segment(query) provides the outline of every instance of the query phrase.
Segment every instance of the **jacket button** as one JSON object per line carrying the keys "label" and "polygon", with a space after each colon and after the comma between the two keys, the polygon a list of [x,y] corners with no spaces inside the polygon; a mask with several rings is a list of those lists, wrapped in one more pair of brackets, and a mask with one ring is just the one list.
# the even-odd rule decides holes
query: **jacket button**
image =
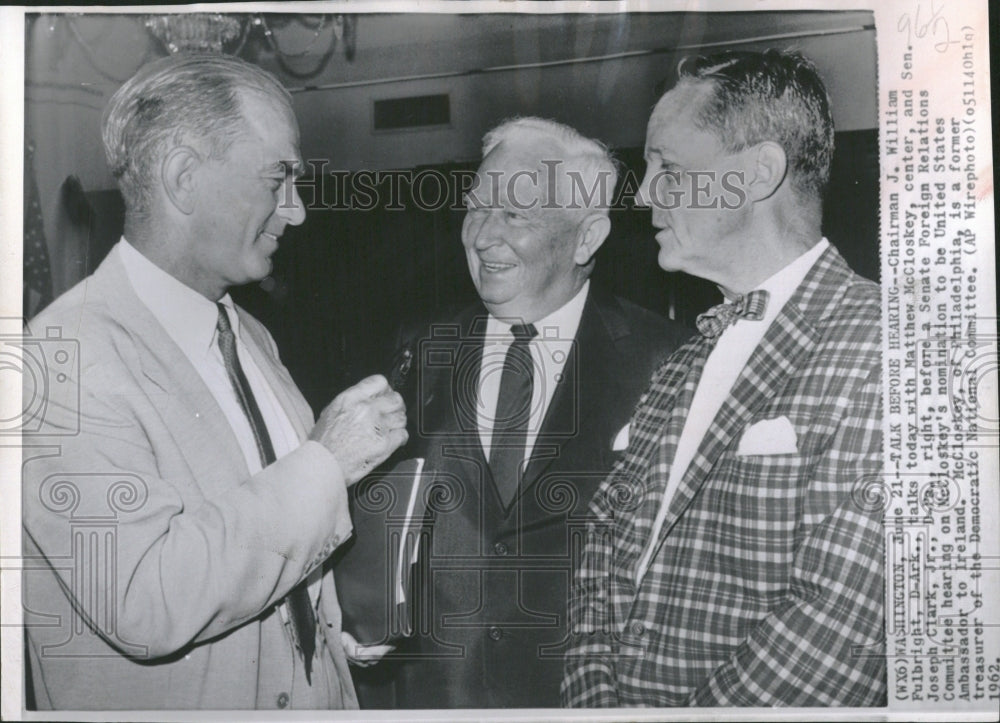
{"label": "jacket button", "polygon": [[488,634],[491,639],[495,641],[499,641],[502,638],[503,634],[502,630],[498,627],[494,626],[491,626],[488,631]]}
{"label": "jacket button", "polygon": [[508,554],[508,547],[505,542],[500,541],[495,543],[493,547],[496,554],[500,556],[504,556]]}
{"label": "jacket button", "polygon": [[283,709],[288,707],[290,699],[289,695],[285,692],[281,692],[277,697],[276,701],[277,707]]}

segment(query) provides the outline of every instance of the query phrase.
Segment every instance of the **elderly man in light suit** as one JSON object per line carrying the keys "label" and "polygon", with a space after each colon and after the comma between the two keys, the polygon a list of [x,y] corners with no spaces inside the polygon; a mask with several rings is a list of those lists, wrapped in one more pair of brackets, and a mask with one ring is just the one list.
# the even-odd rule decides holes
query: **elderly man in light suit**
{"label": "elderly man in light suit", "polygon": [[274,342],[261,324],[235,305],[226,290],[268,276],[281,232],[305,219],[292,174],[299,157],[298,130],[288,94],[272,76],[236,58],[210,55],[179,55],[145,66],[114,95],[104,116],[103,135],[108,160],[126,201],[125,236],[93,274],[60,298],[29,324],[32,332],[76,341],[70,376],[51,386],[37,443],[47,451],[26,457],[24,468],[24,555],[34,562],[24,577],[28,651],[35,698],[39,708],[73,709],[256,708],[356,708],[340,627],[340,613],[332,576],[322,564],[352,532],[345,491],[407,439],[402,401],[381,377],[370,377],[333,400],[317,421],[279,359]]}
{"label": "elderly man in light suit", "polygon": [[877,285],[856,275],[821,234],[822,194],[828,178],[833,145],[833,124],[825,87],[811,63],[800,55],[770,52],[720,54],[682,66],[681,80],[658,102],[648,126],[641,198],[651,207],[661,266],[714,280],[728,300],[698,320],[702,336],[683,346],[662,365],[632,418],[629,450],[595,494],[585,550],[570,609],[573,636],[562,686],[563,702],[571,706],[747,706],[884,705],[882,509],[865,498],[881,474],[880,294]]}

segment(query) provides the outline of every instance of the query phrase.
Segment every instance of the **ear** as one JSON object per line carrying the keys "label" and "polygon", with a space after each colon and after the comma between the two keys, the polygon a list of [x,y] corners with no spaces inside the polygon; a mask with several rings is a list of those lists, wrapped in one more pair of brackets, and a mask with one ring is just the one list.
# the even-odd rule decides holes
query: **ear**
{"label": "ear", "polygon": [[165,194],[176,209],[187,216],[193,213],[197,196],[196,172],[203,160],[196,150],[189,146],[181,145],[173,148],[166,154],[161,163],[161,179]]}
{"label": "ear", "polygon": [[588,264],[607,237],[610,231],[610,220],[607,215],[594,213],[587,216],[581,224],[574,253],[574,262],[581,267]]}
{"label": "ear", "polygon": [[769,141],[764,141],[750,149],[751,154],[748,159],[749,182],[745,188],[751,200],[758,201],[766,199],[776,192],[784,180],[787,170],[787,160],[784,150],[779,144]]}

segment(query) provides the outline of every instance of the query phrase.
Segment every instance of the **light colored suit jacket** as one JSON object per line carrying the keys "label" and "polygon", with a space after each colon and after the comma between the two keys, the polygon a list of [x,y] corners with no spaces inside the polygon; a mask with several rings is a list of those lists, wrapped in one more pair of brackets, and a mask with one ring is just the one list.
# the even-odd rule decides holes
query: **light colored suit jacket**
{"label": "light colored suit jacket", "polygon": [[[24,437],[23,494],[25,623],[34,694],[39,708],[98,709],[357,707],[340,637],[340,612],[331,574],[324,575],[318,607],[320,645],[310,690],[304,686],[303,667],[287,636],[275,605],[352,534],[344,482],[333,455],[311,440],[252,477],[235,436],[207,386],[132,289],[116,251],[93,274],[57,300],[30,323],[30,339],[50,370],[32,436]],[[313,423],[313,414],[278,358],[273,340],[256,319],[239,311],[245,343],[303,441]]]}
{"label": "light colored suit jacket", "polygon": [[[823,254],[765,334],[706,433],[669,506],[649,570],[638,585],[635,571],[651,534],[675,450],[700,374],[713,342],[699,337],[680,349],[660,368],[632,418],[630,448],[594,496],[583,562],[575,580],[570,609],[572,637],[562,689],[566,706],[881,705],[885,697],[882,510],[877,492],[881,483],[881,415],[880,296],[878,287],[852,273],[833,247]],[[750,428],[759,446],[739,444]]]}

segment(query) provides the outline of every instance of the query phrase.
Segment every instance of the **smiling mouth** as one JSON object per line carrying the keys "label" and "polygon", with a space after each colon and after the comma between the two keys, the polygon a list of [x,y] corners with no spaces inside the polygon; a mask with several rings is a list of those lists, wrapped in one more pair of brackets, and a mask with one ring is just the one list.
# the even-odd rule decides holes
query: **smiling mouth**
{"label": "smiling mouth", "polygon": [[490,262],[482,261],[482,268],[486,270],[489,273],[499,273],[513,268],[517,265],[497,262]]}

